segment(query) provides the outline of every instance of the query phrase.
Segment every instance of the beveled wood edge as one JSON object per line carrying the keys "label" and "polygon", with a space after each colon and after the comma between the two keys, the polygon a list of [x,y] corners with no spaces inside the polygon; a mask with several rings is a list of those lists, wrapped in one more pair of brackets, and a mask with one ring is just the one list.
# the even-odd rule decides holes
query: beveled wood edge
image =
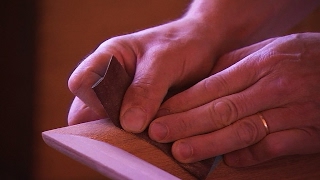
{"label": "beveled wood edge", "polygon": [[99,141],[84,137],[75,135],[55,133],[55,130],[42,132],[42,136],[45,142],[50,146],[68,156],[90,167],[104,175],[110,178],[115,179],[164,179],[173,180],[180,179],[171,174],[121,149],[104,142]]}

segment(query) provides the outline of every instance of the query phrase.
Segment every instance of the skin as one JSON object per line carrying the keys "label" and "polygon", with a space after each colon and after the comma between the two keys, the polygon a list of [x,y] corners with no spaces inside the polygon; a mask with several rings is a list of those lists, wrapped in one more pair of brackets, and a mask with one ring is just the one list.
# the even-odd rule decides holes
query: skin
{"label": "skin", "polygon": [[[182,18],[166,24],[134,33],[112,38],[104,42],[75,69],[68,82],[69,88],[76,96],[71,106],[68,119],[70,125],[108,117],[91,88],[94,83],[104,75],[109,60],[112,55],[116,57],[133,79],[132,83],[125,94],[120,113],[120,121],[123,128],[128,131],[136,133],[143,131],[150,125],[149,132],[150,137],[160,142],[176,141],[172,150],[175,157],[182,162],[192,162],[219,154],[223,154],[247,147],[261,140],[266,135],[263,126],[255,113],[263,110],[263,114],[268,121],[270,132],[274,133],[273,124],[269,122],[268,107],[273,108],[272,104],[277,100],[279,106],[289,102],[289,96],[278,98],[282,95],[288,93],[289,85],[293,85],[285,78],[281,81],[271,81],[272,77],[261,82],[257,80],[267,77],[270,67],[281,67],[275,59],[279,56],[269,57],[273,60],[268,60],[269,54],[255,54],[256,50],[260,51],[264,46],[277,46],[286,40],[277,40],[278,44],[272,44],[274,40],[268,40],[222,56],[226,53],[282,33],[300,20],[319,4],[319,1],[285,0],[278,0],[273,2],[250,0],[216,0],[212,1],[196,0],[192,4],[189,10]],[[191,86],[192,87],[163,103],[165,96],[173,90],[184,89]],[[248,138],[250,132],[244,129],[254,122],[258,130],[254,139]],[[165,138],[160,138],[162,130],[156,124],[164,123],[169,133]],[[285,88],[271,88],[267,81],[269,79],[274,86],[289,83]],[[226,161],[231,165],[236,165],[237,160],[231,161],[233,156],[226,154]],[[230,106],[230,97],[236,98],[239,105]],[[213,150],[205,147],[210,140],[216,140],[210,144],[216,146]],[[191,148],[191,156],[185,156],[188,148],[182,148],[183,144]],[[218,137],[225,137],[227,145],[217,141]],[[214,111],[209,115],[205,113],[210,105]],[[279,72],[274,74],[273,79],[280,76],[282,71],[278,68]],[[233,93],[245,91],[237,99]],[[200,133],[207,138],[202,141],[198,141]],[[255,74],[247,69],[260,68]],[[270,93],[275,93],[278,97],[269,98]],[[249,54],[254,54],[250,60],[245,60]],[[208,88],[203,95],[203,83]],[[211,122],[217,122],[214,126],[205,126]],[[246,146],[238,140],[240,138],[244,139]],[[259,56],[266,58],[262,60],[254,59]],[[193,123],[195,119],[203,119],[197,123]],[[241,153],[233,157],[242,158]],[[257,101],[259,95],[265,97]],[[225,99],[217,104],[219,98]],[[238,136],[231,134],[239,131]],[[238,7],[247,7],[245,11]],[[178,119],[169,123],[170,119]]]}
{"label": "skin", "polygon": [[[169,99],[161,105],[158,118],[151,123],[149,130],[150,138],[160,142],[170,142],[175,141],[172,150],[174,157],[182,162],[191,162],[219,155],[224,154],[226,163],[232,166],[247,166],[259,163],[279,156],[297,154],[304,154],[320,152],[320,68],[320,33],[308,33],[286,36],[272,39],[227,54],[218,61],[233,60],[233,65],[201,81],[192,87]],[[267,121],[270,133],[268,135],[257,112],[261,112]]]}
{"label": "skin", "polygon": [[[178,88],[190,85],[195,83],[209,75],[213,66],[218,50],[217,46],[218,38],[214,41],[210,39],[201,37],[201,39],[193,34],[204,34],[202,28],[189,28],[193,26],[197,27],[198,22],[191,19],[182,19],[167,24],[135,33],[110,39],[99,46],[97,50],[83,61],[72,74],[69,80],[69,87],[77,96],[71,108],[71,112],[78,112],[69,114],[69,124],[75,124],[89,120],[88,116],[92,119],[105,117],[104,110],[91,88],[94,83],[104,75],[110,57],[114,55],[125,68],[129,75],[133,77],[133,81],[126,93],[121,111],[121,122],[124,129],[133,132],[141,132],[154,117],[169,88]],[[135,119],[140,119],[144,121],[139,128]],[[78,113],[80,106],[85,111],[82,115]],[[90,114],[84,117],[83,114]],[[84,101],[86,105],[82,107]],[[87,107],[90,107],[90,111]]]}

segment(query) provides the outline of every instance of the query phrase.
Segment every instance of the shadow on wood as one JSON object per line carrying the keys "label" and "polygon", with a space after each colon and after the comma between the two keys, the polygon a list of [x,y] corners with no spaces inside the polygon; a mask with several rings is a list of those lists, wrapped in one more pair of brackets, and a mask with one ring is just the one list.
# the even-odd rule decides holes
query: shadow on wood
{"label": "shadow on wood", "polygon": [[[155,147],[134,135],[118,128],[113,125],[108,119],[100,120],[76,125],[43,132],[43,137],[47,144],[67,155],[81,162],[107,176],[116,179],[140,179],[144,178],[151,179],[174,179],[178,178],[185,179],[193,179],[195,178],[177,164],[171,158]],[[313,179],[320,178],[320,154],[313,155],[293,156],[284,157],[254,166],[243,168],[232,168],[226,165],[222,161],[208,177],[208,179],[275,179]]]}

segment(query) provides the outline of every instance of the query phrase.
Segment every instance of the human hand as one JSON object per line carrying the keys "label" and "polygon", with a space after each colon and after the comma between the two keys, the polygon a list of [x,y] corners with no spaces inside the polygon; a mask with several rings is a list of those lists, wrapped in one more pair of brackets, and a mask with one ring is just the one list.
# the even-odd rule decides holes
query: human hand
{"label": "human hand", "polygon": [[113,54],[123,66],[129,75],[133,77],[133,81],[126,93],[122,105],[120,120],[122,125],[125,130],[133,132],[141,132],[147,127],[157,112],[159,107],[168,91],[191,85],[208,76],[214,64],[214,60],[219,52],[218,44],[219,40],[217,39],[208,38],[209,31],[205,30],[206,25],[199,24],[200,22],[190,18],[182,18],[182,19],[160,26],[152,28],[135,33],[113,38],[102,43],[99,47],[78,66],[69,79],[69,88],[76,96],[70,110],[68,120],[69,124],[74,124],[97,119],[105,117],[104,109],[91,88],[93,84],[103,76],[107,67],[109,60]]}
{"label": "human hand", "polygon": [[[227,54],[218,61],[214,74],[185,91],[172,97],[162,104],[158,113],[159,117],[150,124],[149,131],[150,137],[159,142],[170,142],[175,141],[172,148],[172,153],[177,160],[187,163],[196,161],[223,154],[226,163],[231,166],[247,166],[257,164],[279,156],[298,154],[304,154],[320,152],[320,42],[320,33],[306,33],[286,36],[268,40]],[[219,63],[224,64],[224,60],[232,66],[225,69],[219,67]],[[262,118],[267,122],[267,130],[263,123]],[[259,117],[260,112],[264,117]]]}
{"label": "human hand", "polygon": [[[211,1],[199,0],[193,2],[184,16],[180,19],[167,24],[135,33],[110,39],[101,44],[98,49],[83,61],[76,69],[71,76],[68,83],[70,90],[77,96],[71,106],[68,118],[69,125],[106,117],[104,110],[90,87],[103,76],[111,56],[114,55],[120,62],[133,79],[133,82],[124,98],[120,119],[125,129],[134,132],[139,132],[144,129],[153,117],[168,90],[190,85],[206,77],[213,66],[214,59],[227,52],[258,41],[285,31],[314,9],[319,2],[314,1],[293,3],[289,1],[281,2],[247,1]],[[131,107],[136,107],[135,112],[124,113]],[[247,10],[245,14],[242,10],[243,5]],[[251,14],[258,14],[253,19]],[[277,21],[270,21],[271,17]],[[134,121],[139,118],[143,121]]]}

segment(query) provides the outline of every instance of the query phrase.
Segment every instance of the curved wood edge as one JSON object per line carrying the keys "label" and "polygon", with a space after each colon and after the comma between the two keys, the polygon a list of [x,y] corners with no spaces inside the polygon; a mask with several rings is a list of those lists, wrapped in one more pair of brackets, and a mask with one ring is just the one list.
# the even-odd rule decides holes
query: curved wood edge
{"label": "curved wood edge", "polygon": [[104,142],[99,141],[84,137],[75,135],[54,133],[54,132],[43,132],[43,138],[47,144],[67,155],[84,164],[85,164],[101,173],[106,176],[113,179],[159,179],[164,178],[170,180],[180,179],[146,162],[121,149]]}
{"label": "curved wood edge", "polygon": [[[140,161],[142,160],[155,166],[170,174],[182,179],[196,179],[177,164],[169,157],[161,151],[143,140],[114,126],[109,120],[105,119],[52,130],[43,132],[43,137],[47,144],[53,147],[71,157],[85,164],[103,174],[114,179],[135,179],[133,175],[127,175],[123,169],[118,169],[107,173],[103,164],[99,164],[99,162],[91,158],[97,153],[106,153],[107,149],[117,148],[117,151],[122,151],[130,154]],[[309,155],[297,155],[278,158],[258,165],[242,168],[233,168],[228,166],[222,161],[218,164],[212,172],[208,175],[207,179],[221,179],[225,180],[232,179],[305,179],[320,179],[320,153]],[[140,163],[136,164],[139,173],[143,173],[144,169],[140,167]],[[112,160],[108,161],[104,159],[103,163],[109,163],[114,164]],[[90,148],[87,150],[82,152],[82,148]],[[115,153],[112,149],[110,156]],[[72,142],[77,140],[77,144]]]}
{"label": "curved wood edge", "polygon": [[[108,177],[113,174],[106,172],[101,172],[105,168],[110,168],[107,161],[103,164],[98,164],[102,162],[94,160],[93,163],[91,158],[97,153],[105,152],[103,149],[111,148],[109,146],[119,149],[116,151],[127,152],[141,161],[144,161],[158,169],[167,173],[176,178],[187,179],[196,179],[177,164],[168,156],[160,150],[148,143],[132,134],[120,129],[116,127],[108,119],[104,119],[76,125],[56,129],[48,131],[42,133],[43,138],[48,145],[69,156],[100,172]],[[93,144],[101,144],[99,145],[92,146],[91,151],[87,151],[83,152],[82,146],[88,146],[87,142],[93,143],[92,140],[97,141]],[[135,164],[138,169],[137,173],[145,174],[145,171],[149,171],[149,169],[145,169],[138,164]],[[131,174],[125,178],[133,179],[137,179]],[[111,155],[118,152],[114,151],[110,151]],[[130,165],[132,161],[128,161],[128,165]],[[73,138],[76,144],[72,143]],[[127,172],[117,172],[121,174]],[[122,178],[117,176],[116,179]]]}

